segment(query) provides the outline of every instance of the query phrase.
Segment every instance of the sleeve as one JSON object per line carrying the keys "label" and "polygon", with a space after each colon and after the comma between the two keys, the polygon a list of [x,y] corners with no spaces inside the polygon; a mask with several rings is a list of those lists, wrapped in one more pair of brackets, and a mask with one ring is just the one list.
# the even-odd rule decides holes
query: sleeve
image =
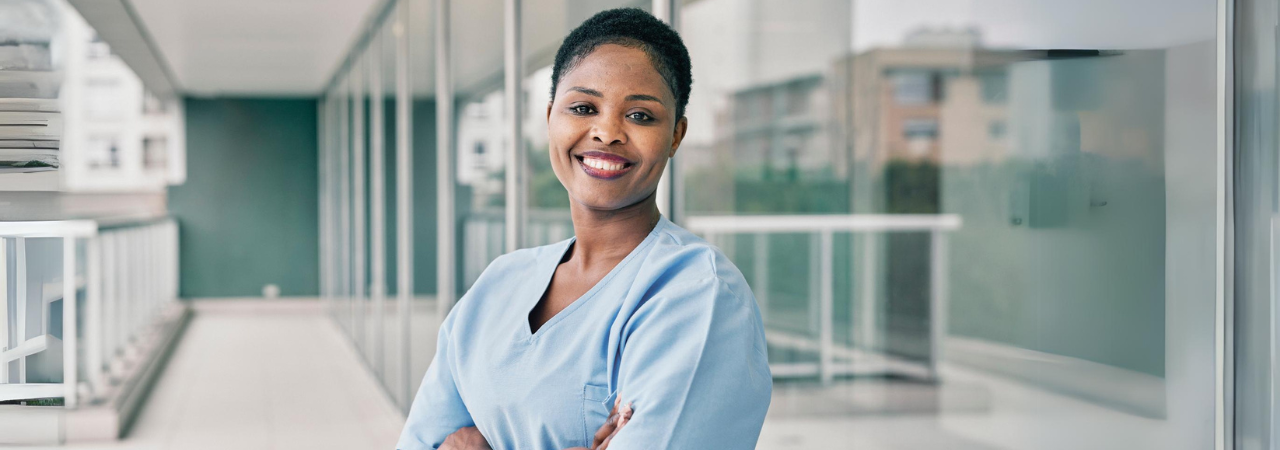
{"label": "sleeve", "polygon": [[612,450],[652,449],[754,449],[770,402],[772,383],[764,347],[763,325],[753,296],[744,284],[736,291],[719,276],[685,285],[667,286],[636,310],[629,322],[618,369],[617,396],[634,407],[633,417],[609,444]]}
{"label": "sleeve", "polygon": [[436,354],[423,379],[413,402],[396,448],[400,450],[411,450],[434,449],[441,445],[447,436],[461,428],[475,425],[472,418],[461,398],[454,381],[451,359],[451,316],[442,324],[438,337]]}

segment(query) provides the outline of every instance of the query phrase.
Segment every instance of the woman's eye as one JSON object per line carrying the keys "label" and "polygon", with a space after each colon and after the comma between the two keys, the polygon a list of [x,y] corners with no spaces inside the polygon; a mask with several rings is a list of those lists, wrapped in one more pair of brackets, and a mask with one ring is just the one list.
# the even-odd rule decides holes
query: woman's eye
{"label": "woman's eye", "polygon": [[593,112],[591,106],[581,105],[577,105],[569,108],[572,113],[580,115],[584,115],[589,114]]}
{"label": "woman's eye", "polygon": [[633,120],[641,122],[647,122],[653,119],[652,117],[642,112],[633,112],[627,116]]}

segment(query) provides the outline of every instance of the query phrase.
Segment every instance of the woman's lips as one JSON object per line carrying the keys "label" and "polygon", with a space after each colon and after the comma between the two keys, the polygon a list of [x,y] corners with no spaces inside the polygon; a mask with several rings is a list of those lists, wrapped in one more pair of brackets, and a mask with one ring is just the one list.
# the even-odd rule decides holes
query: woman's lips
{"label": "woman's lips", "polygon": [[590,151],[573,157],[579,162],[579,165],[586,174],[595,178],[604,179],[615,179],[620,177],[633,168],[634,164],[622,157],[607,153],[595,151]]}

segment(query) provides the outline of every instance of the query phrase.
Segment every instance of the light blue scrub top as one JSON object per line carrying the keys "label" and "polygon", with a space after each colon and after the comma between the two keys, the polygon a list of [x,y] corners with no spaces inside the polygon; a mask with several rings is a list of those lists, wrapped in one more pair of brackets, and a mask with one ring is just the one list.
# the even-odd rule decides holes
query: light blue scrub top
{"label": "light blue scrub top", "polygon": [[754,449],[770,402],[772,387],[761,317],[754,297],[740,271],[719,250],[663,217],[649,235],[595,286],[531,334],[528,318],[573,240],[505,254],[490,265],[448,315],[439,333],[437,353],[420,386],[397,447],[402,450],[437,448],[447,436],[462,427],[476,426],[493,449],[562,449],[589,446],[596,430],[603,424],[616,396],[634,404],[634,416],[613,439],[609,449]]}

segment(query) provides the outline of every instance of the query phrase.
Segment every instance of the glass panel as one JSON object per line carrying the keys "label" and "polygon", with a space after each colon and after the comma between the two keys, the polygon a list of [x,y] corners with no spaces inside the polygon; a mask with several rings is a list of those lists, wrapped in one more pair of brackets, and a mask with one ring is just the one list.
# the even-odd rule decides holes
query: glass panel
{"label": "glass panel", "polygon": [[[1276,131],[1280,118],[1277,114],[1280,101],[1277,97],[1277,23],[1280,18],[1280,4],[1275,0],[1247,0],[1236,2],[1236,146],[1234,166],[1235,298],[1235,426],[1236,448],[1276,449],[1276,404],[1277,381],[1274,360],[1276,350],[1277,296],[1276,284],[1280,267],[1276,259],[1280,225],[1280,144]],[[1199,162],[1206,165],[1215,164],[1207,156]],[[1213,191],[1205,190],[1188,194],[1211,195]],[[1204,220],[1187,217],[1186,221],[1197,220],[1204,227]]]}
{"label": "glass panel", "polygon": [[374,282],[380,283],[385,293],[381,300],[382,306],[380,311],[382,352],[379,356],[382,379],[393,400],[403,402],[397,391],[402,389],[405,375],[403,371],[404,342],[401,336],[401,323],[396,298],[393,293],[396,282],[395,273],[396,242],[395,237],[395,178],[396,116],[396,72],[395,37],[393,29],[400,18],[394,11],[384,22],[371,42],[371,53],[377,57],[370,60],[370,75],[374,86],[376,109],[381,116],[380,127],[371,131],[380,135],[383,165],[381,189],[383,196],[381,203],[384,220],[382,225],[383,249],[382,260],[383,269],[382,276]]}
{"label": "glass panel", "polygon": [[412,315],[409,336],[410,348],[409,377],[405,387],[404,406],[410,403],[435,353],[438,327],[441,320],[436,313],[437,231],[438,222],[437,199],[437,154],[435,77],[436,65],[435,15],[436,2],[432,0],[408,0],[408,17],[409,69],[412,95],[411,110],[412,192],[413,230],[413,281],[415,294],[411,305]]}
{"label": "glass panel", "polygon": [[641,0],[612,0],[585,4],[570,0],[534,0],[524,2],[522,22],[525,75],[523,86],[526,101],[523,119],[524,146],[528,153],[528,173],[527,222],[525,226],[525,246],[530,247],[553,243],[572,237],[573,229],[569,214],[569,200],[566,191],[552,170],[548,153],[547,106],[551,100],[551,76],[555,54],[566,35],[589,17],[603,10],[622,7],[636,7],[649,10],[653,2]]}
{"label": "glass panel", "polygon": [[[838,61],[850,53],[849,3],[808,1],[791,4],[749,1],[692,1],[680,11],[681,31],[692,57],[694,86],[686,112],[690,128],[676,156],[681,180],[677,184],[686,216],[729,214],[846,214],[851,212],[849,155],[842,151],[835,98],[844,82],[836,70]],[[779,375],[811,372],[819,359],[815,349],[820,333],[820,284],[819,235],[812,233],[773,233],[765,234],[708,236],[738,263],[755,290],[771,333],[770,357]],[[850,245],[846,236],[839,236],[839,257],[846,260]],[[836,298],[849,299],[850,293],[841,291]]]}
{"label": "glass panel", "polygon": [[345,69],[336,86],[339,158],[336,169],[339,193],[339,206],[338,223],[340,247],[338,255],[339,293],[340,304],[339,309],[340,322],[350,336],[355,337],[353,306],[351,296],[351,260],[352,250],[351,227],[352,221],[351,192],[351,124],[350,119],[351,111],[349,85],[349,71]]}
{"label": "glass panel", "polygon": [[370,90],[370,58],[373,48],[366,46],[358,50],[352,71],[353,115],[353,169],[354,209],[353,218],[356,222],[353,233],[356,239],[353,258],[355,297],[357,312],[358,330],[356,338],[364,358],[376,372],[377,361],[376,356],[379,352],[377,335],[380,330],[370,293],[371,275],[371,241],[370,158],[372,132],[370,106],[372,94]]}
{"label": "glass panel", "polygon": [[[809,233],[724,233],[700,229],[740,266],[763,306],[776,384],[775,397],[759,448],[967,448],[1207,448],[1213,445],[1215,163],[1215,0],[1113,2],[805,0],[785,3],[748,0],[686,1],[678,15],[694,69],[688,134],[678,154],[681,180],[676,185],[690,223],[705,215],[735,215],[744,227],[763,215],[792,219]],[[849,215],[844,225],[822,226],[796,215]],[[873,220],[875,233],[852,225]],[[926,223],[937,232],[921,231],[911,223]]]}
{"label": "glass panel", "polygon": [[505,160],[504,156],[506,125],[504,117],[503,60],[503,2],[499,0],[469,1],[465,7],[450,7],[452,41],[454,94],[456,186],[456,212],[457,216],[459,296],[468,289],[492,260],[504,253]]}

